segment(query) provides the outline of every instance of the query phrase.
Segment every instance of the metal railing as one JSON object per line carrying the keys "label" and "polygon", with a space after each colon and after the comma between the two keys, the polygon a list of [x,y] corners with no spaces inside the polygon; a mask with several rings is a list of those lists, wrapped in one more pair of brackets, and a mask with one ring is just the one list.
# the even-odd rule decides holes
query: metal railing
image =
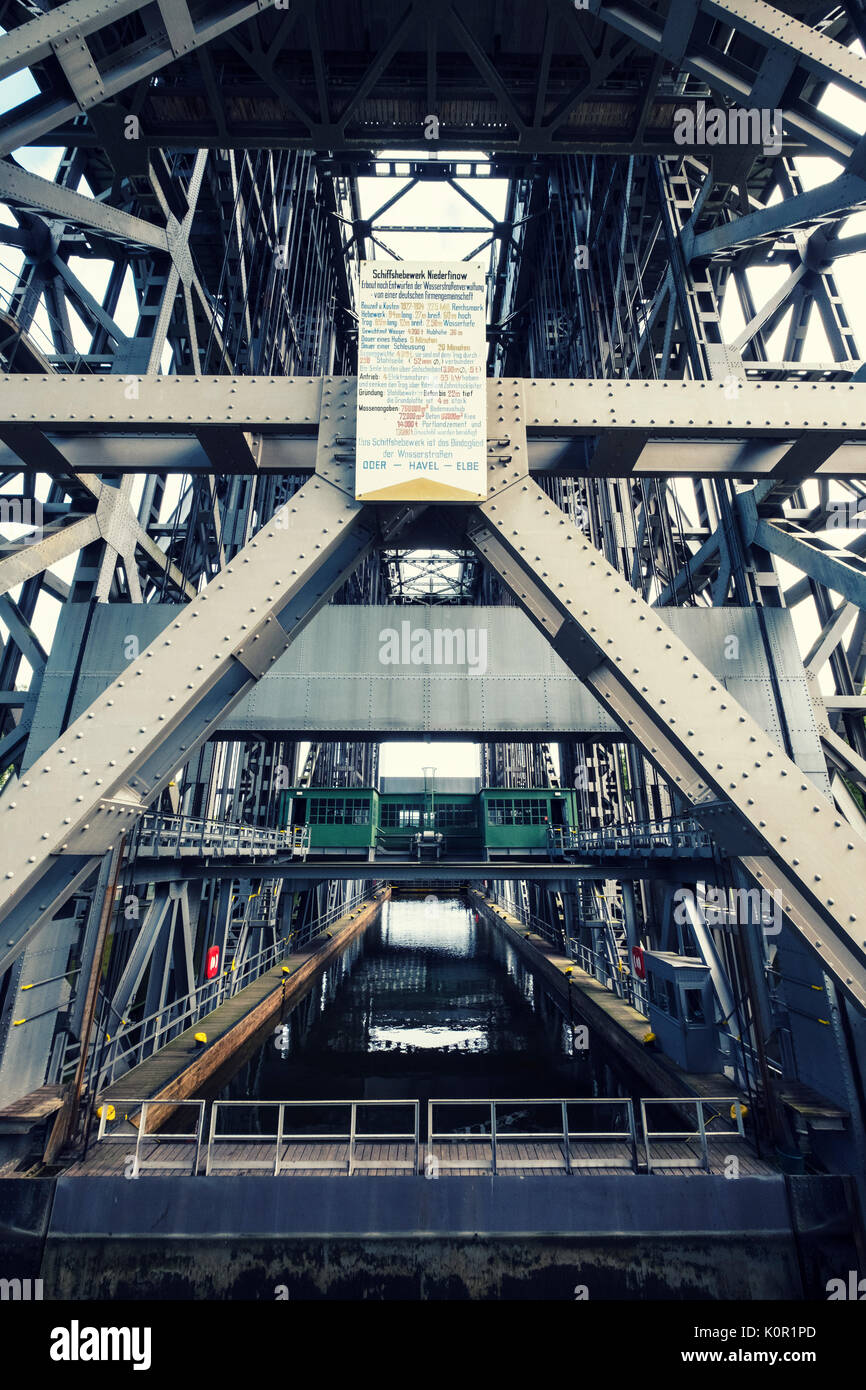
{"label": "metal railing", "polygon": [[[567,1176],[600,1169],[632,1173],[692,1169],[711,1173],[710,1143],[748,1142],[743,1126],[743,1106],[737,1097],[680,1097],[640,1099],[640,1139],[633,1101],[628,1097],[473,1099],[430,1099],[427,1108],[427,1136],[423,1154],[420,1136],[420,1101],[407,1099],[335,1100],[213,1101],[205,1150],[204,1173],[261,1172],[274,1176],[302,1172],[349,1176],[381,1170],[433,1177],[450,1168],[493,1176],[553,1168]],[[103,1098],[97,1142],[132,1144],[130,1128],[118,1132],[110,1127],[125,1123],[136,1128],[130,1176],[185,1166],[177,1156],[169,1159],[148,1158],[143,1146],[184,1143],[192,1149],[189,1174],[198,1174],[205,1127],[205,1101]],[[147,1132],[149,1113],[158,1107],[197,1110],[195,1128],[181,1133]],[[651,1131],[647,1112],[651,1106],[663,1106],[677,1114],[694,1107],[695,1125]],[[408,1128],[364,1130],[360,1116],[381,1110],[410,1112],[411,1122]],[[459,1108],[481,1112],[482,1119],[461,1128],[436,1129],[437,1114]],[[592,1115],[592,1108],[604,1107],[613,1117],[608,1129],[576,1128],[577,1115]],[[221,1128],[221,1122],[244,1109],[257,1115],[258,1130]],[[276,1111],[274,1132],[262,1132],[261,1115]],[[528,1144],[550,1147],[529,1157],[515,1150]],[[346,1111],[346,1123],[336,1128],[329,1117],[335,1112]],[[455,1144],[464,1145],[464,1154],[451,1157],[441,1151]],[[323,1129],[310,1120],[310,1112],[327,1113]],[[678,1152],[659,1153],[659,1144],[677,1144]],[[300,1145],[320,1150],[311,1156],[298,1153]],[[359,1156],[359,1146],[370,1145],[371,1152]],[[392,1157],[394,1145],[402,1146],[403,1153]],[[730,1112],[735,1125],[730,1128],[725,1119]],[[638,1146],[645,1148],[645,1165]],[[688,1150],[697,1141],[698,1153]]]}
{"label": "metal railing", "polygon": [[561,857],[567,852],[575,852],[590,857],[670,857],[713,858],[714,844],[711,835],[692,817],[670,817],[662,820],[644,823],[626,823],[590,829],[578,829],[555,827],[548,827],[548,843],[552,857]]}
{"label": "metal railing", "polygon": [[588,974],[625,1001],[645,1017],[650,1017],[646,983],[637,979],[625,963],[621,969],[613,970],[607,957],[524,908],[519,903],[508,900],[497,892],[488,892],[485,896],[557,948],[564,948],[567,955]]}
{"label": "metal railing", "polygon": [[[357,893],[350,899],[337,903],[312,921],[245,958],[238,970],[231,961],[216,977],[141,1019],[131,1018],[120,1024],[109,1042],[99,1037],[92,1045],[86,1075],[94,1090],[110,1085],[119,1073],[130,1069],[154,1053],[188,1027],[202,1019],[295,951],[301,950],[330,925],[363,903],[373,901],[374,891]],[[80,1043],[71,1042],[65,1053],[61,1071],[61,1081],[68,1081],[74,1073],[80,1053]],[[100,1072],[94,1084],[93,1073],[97,1066]]]}
{"label": "metal railing", "polygon": [[147,857],[272,857],[288,855],[305,859],[310,847],[310,826],[292,827],[283,831],[272,828],[251,826],[239,823],[147,812],[141,817],[136,829],[135,854]]}
{"label": "metal railing", "polygon": [[[520,1170],[558,1166],[555,1156],[530,1159],[503,1157],[510,1143],[549,1142],[557,1145],[562,1168],[568,1174],[587,1168],[628,1168],[634,1173],[638,1172],[637,1139],[633,1105],[630,1098],[506,1099],[505,1100],[429,1100],[428,1105],[428,1141],[430,1161],[439,1167],[481,1167],[478,1161],[465,1158],[444,1159],[434,1152],[435,1143],[471,1143],[490,1144],[490,1158],[484,1161],[483,1172],[496,1176],[505,1169]],[[436,1106],[443,1107],[471,1106],[489,1109],[489,1130],[480,1133],[461,1131],[436,1131],[434,1125]],[[571,1130],[568,1110],[570,1106],[619,1106],[626,1117],[625,1128],[603,1131]],[[506,1106],[526,1113],[528,1107],[555,1109],[559,1116],[559,1125],[548,1130],[517,1131],[510,1126],[504,1131],[498,1120],[497,1109]],[[615,1155],[589,1157],[572,1153],[572,1143],[590,1144],[595,1142],[616,1143],[625,1152]]]}
{"label": "metal railing", "polygon": [[[305,1101],[217,1101],[213,1103],[206,1154],[205,1175],[210,1175],[216,1167],[226,1171],[264,1169],[276,1176],[291,1170],[343,1170],[349,1177],[360,1171],[377,1168],[402,1169],[417,1175],[419,1154],[419,1102],[415,1100],[323,1100]],[[218,1133],[219,1114],[239,1108],[276,1108],[278,1112],[276,1133],[272,1136],[239,1132]],[[337,1132],[311,1132],[309,1128],[292,1130],[286,1125],[286,1111],[316,1109],[347,1109],[349,1113],[348,1128]],[[414,1123],[410,1131],[369,1132],[358,1129],[358,1112],[366,1109],[399,1107],[412,1112]],[[412,1146],[412,1158],[358,1158],[356,1150],[357,1144],[388,1143],[405,1143]],[[215,1151],[220,1145],[271,1144],[275,1145],[273,1158],[218,1158]],[[293,1145],[309,1145],[328,1143],[345,1147],[345,1154],[319,1159],[286,1157]]]}
{"label": "metal railing", "polygon": [[649,1003],[646,982],[637,978],[624,963],[616,970],[612,969],[609,961],[605,956],[574,938],[569,938],[569,955],[579,967],[608,989],[626,1002],[645,1018],[649,1019]]}
{"label": "metal railing", "polygon": [[[700,1168],[709,1173],[711,1169],[709,1153],[709,1142],[719,1140],[744,1140],[743,1108],[736,1095],[723,1098],[692,1098],[686,1097],[641,1099],[641,1121],[646,1152],[648,1172],[668,1168]],[[695,1106],[697,1128],[692,1130],[672,1130],[650,1131],[646,1108],[659,1105],[678,1108]],[[697,1139],[700,1145],[700,1156],[689,1153],[676,1155],[653,1154],[652,1144],[664,1141],[688,1144]],[[725,1107],[736,1123],[736,1129],[709,1130],[707,1125],[722,1117],[719,1110],[707,1120],[704,1115],[704,1106]]]}
{"label": "metal railing", "polygon": [[[132,1156],[132,1169],[126,1176],[134,1178],[147,1171],[174,1169],[183,1166],[177,1158],[167,1159],[141,1158],[142,1144],[153,1144],[156,1149],[167,1143],[184,1143],[194,1148],[190,1170],[192,1175],[197,1174],[204,1123],[205,1100],[152,1100],[111,1098],[102,1100],[97,1142],[122,1143],[128,1147],[132,1137],[128,1130],[116,1134],[107,1130],[109,1124],[131,1123],[136,1128],[135,1145]],[[196,1109],[197,1115],[194,1131],[181,1133],[147,1132],[148,1113],[159,1107],[177,1109]],[[129,1118],[129,1110],[137,1110],[139,1122],[137,1126]],[[120,1107],[126,1107],[122,1122],[116,1118]]]}
{"label": "metal railing", "polygon": [[393,830],[377,827],[375,835],[375,851],[390,854],[402,854],[408,857],[411,853],[412,841],[415,829],[411,827],[403,829],[399,828]]}
{"label": "metal railing", "polygon": [[522,924],[543,937],[553,945],[562,947],[566,945],[568,939],[564,931],[555,927],[529,910],[525,909],[518,901],[514,901],[495,891],[489,890],[480,895],[495,903],[505,911],[519,920]]}
{"label": "metal railing", "polygon": [[[99,1065],[98,1087],[111,1084],[118,1073],[128,1070],[156,1052],[188,1027],[199,1021],[260,976],[284,959],[289,952],[288,938],[283,937],[245,960],[239,969],[235,970],[233,961],[213,979],[141,1019],[129,1018],[103,1046],[102,1055],[98,1064],[91,1058],[91,1065]],[[64,1073],[73,1065],[76,1050],[73,1046],[64,1059]]]}

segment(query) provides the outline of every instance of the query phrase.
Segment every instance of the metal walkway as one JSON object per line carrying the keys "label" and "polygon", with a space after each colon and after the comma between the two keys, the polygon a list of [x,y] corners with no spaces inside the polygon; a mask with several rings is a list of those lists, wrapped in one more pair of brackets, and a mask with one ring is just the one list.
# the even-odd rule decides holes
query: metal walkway
{"label": "metal walkway", "polygon": [[654,822],[617,824],[590,830],[579,830],[550,827],[547,833],[552,860],[574,855],[581,859],[594,858],[610,860],[648,858],[677,859],[686,858],[711,859],[718,853],[711,835],[696,819],[689,817],[673,817]]}
{"label": "metal walkway", "polygon": [[304,860],[309,849],[310,835],[309,827],[296,827],[283,831],[275,829],[217,820],[147,813],[140,818],[135,841],[136,854],[148,858],[227,858],[288,856]]}
{"label": "metal walkway", "polygon": [[[674,1175],[730,1174],[732,1160],[743,1175],[766,1176],[778,1170],[757,1155],[744,1132],[742,1114],[735,1097],[655,1098],[640,1101],[640,1127],[630,1098],[432,1099],[427,1104],[427,1139],[420,1139],[420,1103],[416,1100],[220,1101],[118,1098],[102,1107],[97,1142],[87,1157],[66,1170],[73,1176],[124,1174],[131,1178],[147,1175],[314,1177],[329,1176],[527,1176],[646,1175],[661,1171]],[[652,1129],[651,1107],[665,1107],[665,1114],[678,1116],[674,1128]],[[444,1130],[437,1116],[464,1109],[470,1123]],[[146,1132],[163,1123],[182,1126],[167,1132]]]}

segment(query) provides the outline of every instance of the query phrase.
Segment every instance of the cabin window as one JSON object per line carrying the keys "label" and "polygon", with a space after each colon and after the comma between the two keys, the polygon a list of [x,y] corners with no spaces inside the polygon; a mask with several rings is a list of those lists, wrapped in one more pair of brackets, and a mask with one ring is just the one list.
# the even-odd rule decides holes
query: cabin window
{"label": "cabin window", "polygon": [[370,823],[370,802],[357,798],[335,798],[318,798],[310,801],[310,812],[309,819],[311,824],[350,824],[361,825]]}
{"label": "cabin window", "polygon": [[456,803],[438,802],[435,807],[436,823],[439,828],[460,827],[474,827],[476,823],[476,815],[473,807]]}
{"label": "cabin window", "polygon": [[678,1019],[678,1011],[675,985],[672,981],[661,978],[651,971],[649,977],[649,986],[650,1000],[653,1005],[674,1019]]}
{"label": "cabin window", "polygon": [[420,823],[420,807],[394,803],[385,803],[380,806],[380,825],[382,829],[417,828]]}
{"label": "cabin window", "polygon": [[534,800],[526,798],[507,799],[493,798],[488,801],[488,824],[493,825],[539,825],[547,822],[547,805],[545,800]]}
{"label": "cabin window", "polygon": [[686,1023],[702,1024],[706,1022],[703,1005],[703,992],[699,989],[685,989],[684,994]]}

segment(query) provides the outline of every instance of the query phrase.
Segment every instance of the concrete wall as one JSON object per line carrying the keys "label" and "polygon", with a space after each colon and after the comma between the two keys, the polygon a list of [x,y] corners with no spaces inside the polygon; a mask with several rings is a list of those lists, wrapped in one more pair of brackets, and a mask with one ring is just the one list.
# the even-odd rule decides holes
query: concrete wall
{"label": "concrete wall", "polygon": [[272,1301],[282,1287],[291,1299],[575,1299],[575,1288],[586,1287],[588,1299],[826,1299],[826,1281],[858,1266],[845,1181],[834,1177],[723,1178],[625,1175],[612,1177],[278,1179],[249,1177],[179,1178],[70,1178],[0,1181],[0,1211],[7,1236],[2,1256],[7,1277],[42,1277],[48,1299],[240,1299]]}

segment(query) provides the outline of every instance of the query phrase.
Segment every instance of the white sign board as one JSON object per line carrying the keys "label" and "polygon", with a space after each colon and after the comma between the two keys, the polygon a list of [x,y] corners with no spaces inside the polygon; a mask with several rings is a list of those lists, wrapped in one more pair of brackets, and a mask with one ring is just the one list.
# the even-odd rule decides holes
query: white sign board
{"label": "white sign board", "polygon": [[356,497],[360,500],[406,500],[471,501],[486,497],[486,282],[483,268],[462,262],[429,264],[400,261],[392,265],[364,262],[360,269],[360,313],[357,424]]}

